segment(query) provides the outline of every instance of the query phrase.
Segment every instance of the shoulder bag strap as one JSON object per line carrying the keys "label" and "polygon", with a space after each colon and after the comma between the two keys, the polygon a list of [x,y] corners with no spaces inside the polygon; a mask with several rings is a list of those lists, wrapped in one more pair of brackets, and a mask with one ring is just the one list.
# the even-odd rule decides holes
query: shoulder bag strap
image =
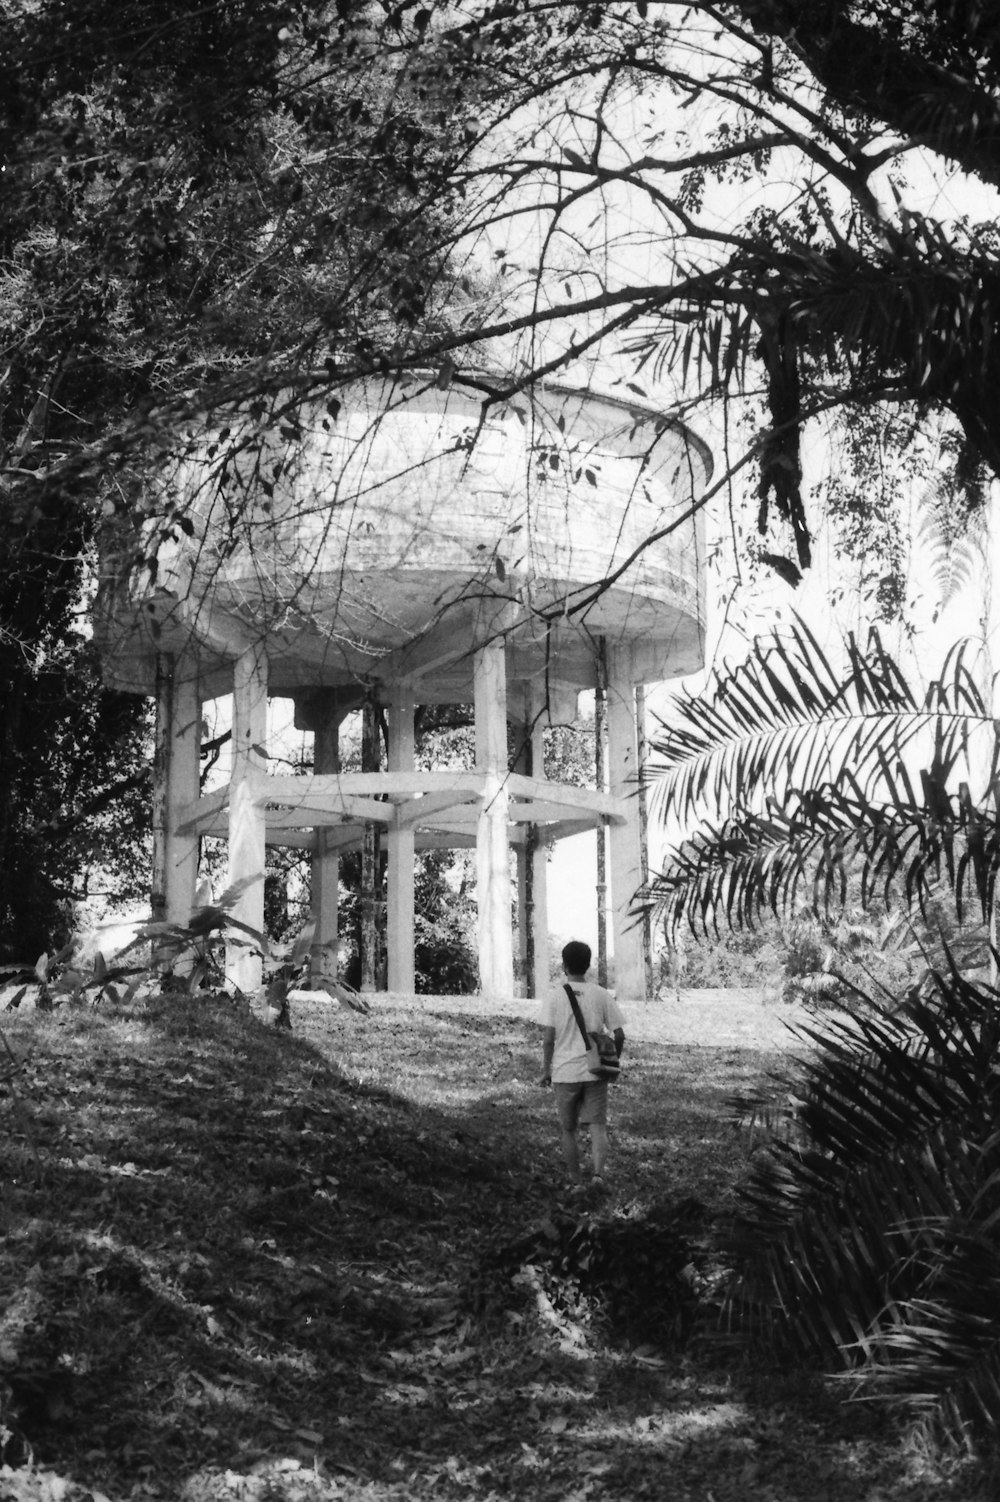
{"label": "shoulder bag strap", "polygon": [[566,982],[564,989],[569,999],[574,1016],[585,1045],[588,1050],[593,1046],[593,1041],[587,1031],[584,1022],[576,995],[572,987]]}

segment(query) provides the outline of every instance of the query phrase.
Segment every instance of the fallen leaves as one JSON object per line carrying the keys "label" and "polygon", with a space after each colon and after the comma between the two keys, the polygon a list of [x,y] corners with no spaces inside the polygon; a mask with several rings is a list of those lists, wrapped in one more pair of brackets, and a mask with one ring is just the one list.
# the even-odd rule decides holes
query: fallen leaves
{"label": "fallen leaves", "polygon": [[[787,1410],[765,1448],[736,1443],[759,1431],[767,1403],[739,1404],[711,1389],[707,1374],[641,1336],[631,1350],[611,1342],[602,1323],[559,1308],[538,1275],[507,1283],[480,1307],[470,1295],[487,1246],[547,1220],[557,1230],[553,1119],[531,1096],[487,1075],[487,1056],[501,1032],[514,1069],[532,1067],[534,1036],[519,1020],[373,1011],[363,1026],[345,1031],[337,1008],[297,1006],[295,1035],[277,1035],[238,1010],[181,998],[164,1006],[18,1017],[13,1025],[33,1046],[18,1083],[23,1117],[38,1145],[40,1173],[22,1150],[5,1199],[0,1288],[13,1332],[0,1354],[30,1366],[39,1391],[67,1393],[62,1418],[31,1414],[31,1438],[51,1471],[15,1473],[26,1502],[84,1502],[81,1488],[56,1496],[58,1478],[72,1474],[119,1502],[498,1502],[604,1502],[604,1498],[751,1498],[765,1449],[792,1468],[760,1500],[856,1502],[859,1463],[892,1502],[903,1501],[889,1462],[857,1444],[839,1482],[818,1493],[811,1480],[837,1471],[840,1441]],[[704,1194],[703,1164],[721,1181],[737,1164],[721,1109],[739,1062],[661,1085],[676,1061],[646,1054],[643,1078],[617,1108],[633,1124],[616,1140],[623,1178],[645,1193],[660,1187],[657,1154],[637,1144],[671,1140],[671,1174],[698,1173],[689,1190]],[[407,1074],[415,1038],[437,1069]]]}

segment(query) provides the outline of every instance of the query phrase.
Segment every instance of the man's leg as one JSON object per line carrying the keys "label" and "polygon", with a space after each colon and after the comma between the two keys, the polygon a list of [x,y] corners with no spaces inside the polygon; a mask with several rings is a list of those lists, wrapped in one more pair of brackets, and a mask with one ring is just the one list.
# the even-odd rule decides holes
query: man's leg
{"label": "man's leg", "polygon": [[581,1183],[581,1177],[579,1152],[576,1131],[563,1127],[561,1131],[561,1141],[563,1154],[570,1176],[575,1183]]}
{"label": "man's leg", "polygon": [[591,1150],[594,1176],[603,1176],[604,1169],[608,1154],[609,1142],[607,1126],[603,1123],[593,1122],[590,1126]]}
{"label": "man's leg", "polygon": [[589,1127],[591,1146],[591,1157],[595,1177],[602,1177],[608,1156],[609,1144],[607,1125],[607,1110],[608,1086],[606,1082],[594,1080],[587,1083],[584,1088],[584,1097],[579,1121]]}
{"label": "man's leg", "polygon": [[556,1084],[554,1088],[561,1133],[561,1146],[564,1159],[571,1179],[578,1185],[581,1181],[579,1150],[577,1139],[578,1118],[583,1091],[583,1085]]}

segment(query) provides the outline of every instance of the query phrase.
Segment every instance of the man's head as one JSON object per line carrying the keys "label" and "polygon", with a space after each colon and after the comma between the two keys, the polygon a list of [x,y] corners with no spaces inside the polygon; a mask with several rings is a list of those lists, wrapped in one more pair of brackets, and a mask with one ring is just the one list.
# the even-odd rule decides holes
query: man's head
{"label": "man's head", "polygon": [[591,964],[592,952],[590,946],[584,942],[574,940],[566,944],[561,952],[564,970],[569,975],[577,977],[584,977]]}

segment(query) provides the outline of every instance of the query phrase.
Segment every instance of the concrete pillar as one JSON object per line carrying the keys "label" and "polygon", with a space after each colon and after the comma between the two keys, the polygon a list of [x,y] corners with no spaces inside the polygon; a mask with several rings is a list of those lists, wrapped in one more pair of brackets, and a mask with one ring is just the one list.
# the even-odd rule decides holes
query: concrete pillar
{"label": "concrete pillar", "polygon": [[624,1005],[646,1000],[642,923],[630,916],[631,901],[642,885],[642,872],[635,697],[631,674],[631,653],[628,647],[617,647],[608,653],[607,724],[607,747],[609,792],[624,800],[625,823],[611,822],[608,834],[617,999]]}
{"label": "concrete pillar", "polygon": [[[596,846],[597,981],[603,986],[607,986],[608,970],[607,937],[608,921],[607,880],[607,820],[603,816],[595,829]],[[594,736],[595,764],[595,788],[599,791],[607,791],[606,740],[607,680],[607,650],[604,636],[597,639]]]}
{"label": "concrete pillar", "polygon": [[[328,829],[321,827],[316,830],[311,866],[311,910],[314,928],[310,959],[312,985],[319,986],[323,979],[337,980],[337,943],[339,931],[339,851],[328,848]],[[340,716],[334,696],[327,695],[325,703],[319,695],[312,702],[314,745],[314,772],[318,774],[333,774],[339,771],[339,730]]]}
{"label": "concrete pillar", "polygon": [[[517,886],[519,953],[521,963],[522,993],[527,997],[543,995],[548,988],[549,966],[548,906],[547,902],[548,846],[541,837],[537,826],[533,824],[526,827],[526,840],[517,848]],[[533,777],[544,778],[544,707],[541,694],[527,684],[525,695],[525,715],[524,736],[517,757],[516,770]]]}
{"label": "concrete pillar", "polygon": [[[372,994],[380,988],[381,908],[381,826],[370,820],[364,824],[362,838],[360,903],[361,919],[360,950],[361,970],[360,991]],[[367,691],[362,708],[361,772],[379,772],[381,761],[377,701],[372,692]]]}
{"label": "concrete pillar", "polygon": [[171,654],[161,654],[157,660],[157,688],[153,804],[154,853],[152,889],[152,914],[155,919],[186,926],[194,906],[199,852],[197,836],[176,833],[180,809],[197,799],[199,788],[200,704],[195,664],[183,659],[179,664]]}
{"label": "concrete pillar", "polygon": [[[244,651],[234,664],[233,690],[232,763],[229,804],[229,885],[242,887],[231,910],[233,916],[263,938],[264,918],[264,880],[266,857],[264,789],[261,784],[266,773],[267,659],[262,646]],[[253,947],[251,936],[240,932],[250,945],[227,944],[226,974],[229,985],[250,996],[260,988],[262,977],[261,955]]]}
{"label": "concrete pillar", "polygon": [[[534,824],[522,825],[523,839],[516,845],[515,852],[518,959],[517,987],[519,996],[531,997],[533,989],[534,953],[534,938],[531,925],[533,912],[533,853],[536,836]],[[533,768],[530,717],[518,731],[519,738],[513,762],[513,771],[531,777]]]}
{"label": "concrete pillar", "polygon": [[510,867],[508,833],[509,793],[507,779],[507,729],[505,652],[502,639],[495,639],[474,653],[474,694],[476,770],[486,778],[477,828],[477,889],[480,990],[485,997],[510,1000],[514,994]]}
{"label": "concrete pillar", "polygon": [[[547,890],[548,886],[548,845],[542,838],[536,826],[531,852],[531,906],[530,921],[533,938],[533,994],[537,997],[544,996],[549,988],[551,959],[550,952]],[[532,719],[532,775],[541,778],[545,776],[544,753],[544,727],[541,713],[534,713]]]}
{"label": "concrete pillar", "polygon": [[[401,827],[397,824],[389,826],[386,836],[387,848],[387,983],[389,992],[412,993],[415,989],[414,943],[414,897],[415,831],[412,825]],[[414,723],[414,699],[412,691],[395,686],[390,697],[388,729],[388,771],[393,772],[413,771],[415,758]]]}
{"label": "concrete pillar", "polygon": [[549,988],[551,963],[547,897],[549,845],[536,829],[534,838],[531,844],[532,898],[530,919],[533,938],[532,994],[536,997],[543,997]]}
{"label": "concrete pillar", "polygon": [[527,997],[532,994],[532,978],[534,966],[533,937],[531,930],[531,917],[533,909],[532,882],[532,856],[534,841],[534,826],[526,825],[523,830],[524,840],[515,847],[515,881],[517,924],[517,961],[516,988],[518,996]]}
{"label": "concrete pillar", "polygon": [[[637,763],[639,779],[638,791],[641,875],[643,889],[647,891],[649,882],[649,821],[647,784],[646,780],[648,748],[646,728],[646,700],[645,685],[639,682],[635,689],[637,748]],[[647,908],[642,919],[642,934],[646,995],[652,995],[654,989],[652,955],[652,926],[650,913]]]}

